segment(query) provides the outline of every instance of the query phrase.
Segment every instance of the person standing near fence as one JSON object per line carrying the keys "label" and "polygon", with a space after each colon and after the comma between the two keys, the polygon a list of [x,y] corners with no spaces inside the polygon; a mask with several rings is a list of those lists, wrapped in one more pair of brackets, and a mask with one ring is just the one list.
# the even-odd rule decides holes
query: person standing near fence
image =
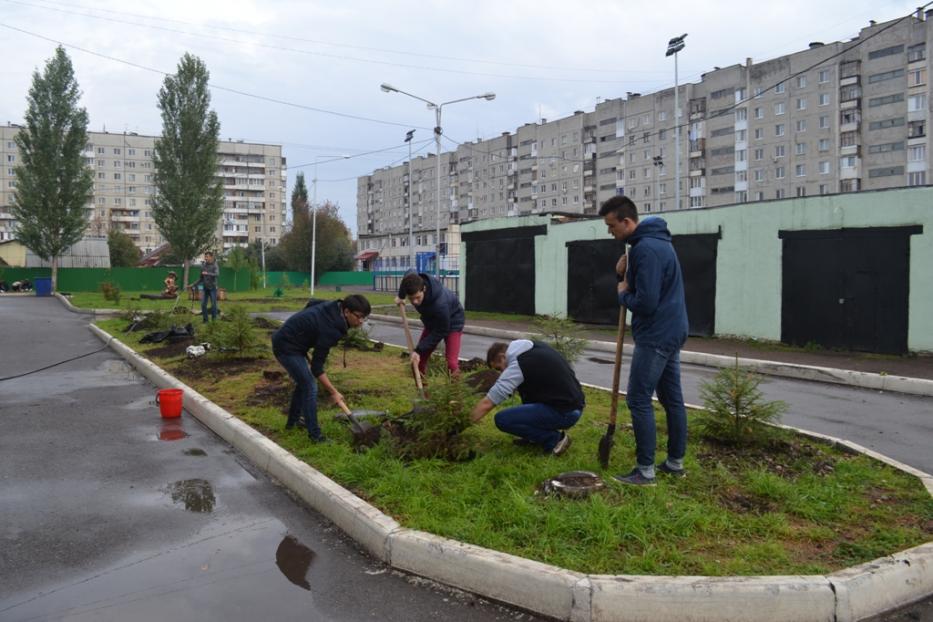
{"label": "person standing near fence", "polygon": [[395,304],[404,304],[406,297],[419,313],[424,328],[412,355],[422,375],[426,373],[428,359],[441,341],[445,342],[445,352],[448,371],[452,374],[459,373],[459,356],[462,336],[465,320],[464,310],[456,294],[443,286],[440,280],[432,275],[412,272],[406,275],[401,282]]}
{"label": "person standing near fence", "polygon": [[201,306],[203,322],[208,323],[208,307],[207,309],[208,298],[211,302],[211,319],[216,320],[218,312],[217,301],[217,286],[219,275],[219,267],[214,258],[214,254],[210,251],[204,253],[204,261],[201,267],[201,273],[199,279],[190,286],[195,290],[200,283],[202,285],[203,291],[201,298]]}

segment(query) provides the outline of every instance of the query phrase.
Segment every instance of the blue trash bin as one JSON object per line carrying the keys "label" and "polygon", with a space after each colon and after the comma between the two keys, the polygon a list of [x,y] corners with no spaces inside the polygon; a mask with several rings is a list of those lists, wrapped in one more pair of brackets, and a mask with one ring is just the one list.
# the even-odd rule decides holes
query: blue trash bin
{"label": "blue trash bin", "polygon": [[36,277],[33,281],[36,296],[51,296],[52,292],[52,281],[51,277]]}

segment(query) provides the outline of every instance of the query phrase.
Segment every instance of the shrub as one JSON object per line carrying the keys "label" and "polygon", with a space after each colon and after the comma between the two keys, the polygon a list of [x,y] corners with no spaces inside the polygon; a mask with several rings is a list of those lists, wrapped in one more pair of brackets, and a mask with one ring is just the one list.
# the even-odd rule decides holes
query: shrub
{"label": "shrub", "polygon": [[121,296],[120,289],[118,285],[109,281],[104,281],[99,284],[99,290],[104,296],[105,300],[112,301],[119,304]]}
{"label": "shrub", "polygon": [[479,398],[478,394],[459,377],[453,377],[447,382],[440,381],[432,384],[427,398],[417,404],[413,410],[389,421],[386,426],[393,440],[393,447],[397,456],[403,459],[419,459],[442,458],[449,460],[461,460],[470,456],[470,447],[461,433],[470,426],[470,414],[473,405]]}
{"label": "shrub", "polygon": [[259,349],[259,340],[256,333],[253,322],[245,308],[241,306],[231,306],[223,321],[213,321],[204,326],[201,339],[210,343],[215,351],[222,353],[236,353],[242,355],[248,354]]}
{"label": "shrub", "polygon": [[702,384],[700,388],[701,397],[708,412],[701,421],[701,429],[704,435],[711,439],[736,445],[765,440],[773,429],[765,424],[778,420],[787,407],[784,401],[766,401],[758,388],[762,378],[748,370],[739,367],[737,356],[735,366],[720,370],[713,379]]}
{"label": "shrub", "polygon": [[579,335],[579,330],[576,324],[570,319],[556,316],[543,315],[535,318],[534,323],[538,334],[532,334],[528,336],[529,339],[542,341],[556,350],[572,365],[580,358],[587,345],[587,341]]}

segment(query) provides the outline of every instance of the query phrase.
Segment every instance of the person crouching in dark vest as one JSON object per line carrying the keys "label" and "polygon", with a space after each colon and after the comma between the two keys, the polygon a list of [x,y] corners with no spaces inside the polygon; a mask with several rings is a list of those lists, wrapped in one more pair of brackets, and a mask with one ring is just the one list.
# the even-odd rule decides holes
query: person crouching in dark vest
{"label": "person crouching in dark vest", "polygon": [[572,368],[562,355],[545,343],[521,339],[508,344],[500,342],[493,343],[487,353],[487,365],[502,372],[499,379],[472,411],[471,418],[474,423],[478,422],[492,409],[517,391],[522,399],[522,405],[504,409],[495,415],[495,425],[502,431],[517,437],[513,442],[517,445],[537,445],[547,452],[560,456],[570,447],[571,439],[566,431],[577,423],[585,406],[585,396]]}

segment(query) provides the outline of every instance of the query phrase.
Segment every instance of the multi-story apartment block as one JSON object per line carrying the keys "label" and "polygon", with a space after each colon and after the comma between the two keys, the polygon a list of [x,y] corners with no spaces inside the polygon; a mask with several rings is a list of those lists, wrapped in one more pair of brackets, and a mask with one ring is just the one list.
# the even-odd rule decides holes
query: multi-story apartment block
{"label": "multi-story apartment block", "polygon": [[[450,196],[442,196],[441,225],[496,216],[514,216],[545,212],[596,214],[599,204],[615,194],[627,194],[644,213],[893,187],[926,185],[930,173],[926,129],[931,109],[926,52],[933,35],[933,12],[919,12],[898,22],[872,23],[850,41],[825,44],[814,42],[804,51],[757,63],[751,61],[706,72],[699,82],[679,85],[680,111],[674,111],[674,88],[602,101],[589,114],[580,111],[560,120],[529,123],[494,139],[463,144],[453,153],[443,154],[443,187],[451,189]],[[359,178],[358,226],[368,248],[392,251],[382,242],[405,231],[406,207],[400,202],[393,205],[393,217],[386,217],[370,190],[377,184],[396,186],[400,201],[408,182],[405,164]],[[416,159],[413,183],[432,185],[434,156]],[[676,205],[676,134],[680,132],[681,203]],[[424,208],[416,199],[415,214]]]}
{"label": "multi-story apartment block", "polygon": [[[88,232],[93,235],[104,235],[112,229],[118,229],[128,234],[142,251],[148,252],[165,242],[152,217],[152,199],[156,191],[154,181],[155,172],[152,157],[156,137],[125,133],[89,132],[88,141],[83,155],[94,176],[94,194],[92,202],[86,206],[90,224]],[[223,215],[217,226],[217,239],[224,250],[261,240],[270,245],[276,244],[283,232],[286,213],[286,169],[280,146],[228,141],[221,141],[218,149],[219,159],[217,176],[223,180],[225,200]],[[3,166],[0,179],[0,240],[15,238],[15,224],[9,207],[12,203],[15,185],[13,168],[20,159],[14,138],[20,127],[15,125],[0,126],[0,156]]]}

